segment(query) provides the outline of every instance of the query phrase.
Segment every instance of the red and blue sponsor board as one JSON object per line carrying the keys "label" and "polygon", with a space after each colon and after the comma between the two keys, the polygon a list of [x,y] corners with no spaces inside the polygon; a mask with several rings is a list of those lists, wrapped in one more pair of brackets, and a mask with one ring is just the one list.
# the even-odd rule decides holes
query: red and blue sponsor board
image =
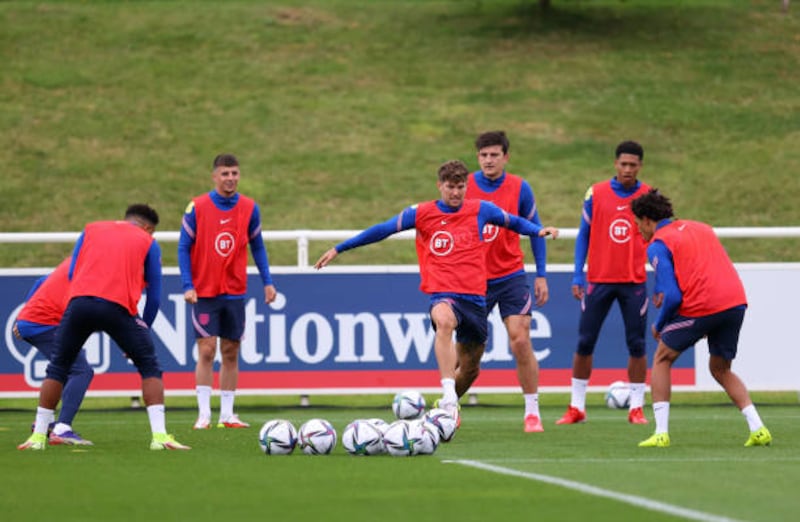
{"label": "red and blue sponsor board", "polygon": [[[246,302],[247,325],[240,356],[239,392],[243,393],[296,394],[384,392],[405,388],[438,389],[440,380],[433,349],[433,332],[428,315],[428,297],[420,292],[418,273],[380,272],[342,273],[327,269],[321,272],[299,271],[272,275],[279,293],[277,301],[266,306],[259,278],[251,274]],[[570,295],[571,273],[555,272],[548,275],[550,301],[533,312],[531,336],[540,367],[540,388],[567,388],[570,384],[572,358],[576,344],[580,304]],[[193,394],[196,348],[190,306],[184,302],[178,275],[164,275],[162,305],[152,330],[168,394]],[[0,354],[0,396],[34,396],[43,378],[47,362],[35,349],[12,335],[13,322],[26,294],[39,275],[0,275],[4,291],[0,297],[0,318],[3,322],[4,342]],[[89,391],[95,395],[125,395],[138,392],[141,383],[135,369],[106,334],[94,334],[84,347],[96,374]],[[490,316],[489,339],[475,391],[514,391],[519,389],[514,361],[502,323],[496,311]],[[616,305],[604,324],[595,353],[591,386],[604,386],[616,380],[627,381],[627,354],[623,325]],[[679,358],[673,370],[673,385],[695,385],[694,354],[690,353]],[[656,342],[647,336],[648,361],[652,360]],[[651,306],[649,323],[656,317]]]}

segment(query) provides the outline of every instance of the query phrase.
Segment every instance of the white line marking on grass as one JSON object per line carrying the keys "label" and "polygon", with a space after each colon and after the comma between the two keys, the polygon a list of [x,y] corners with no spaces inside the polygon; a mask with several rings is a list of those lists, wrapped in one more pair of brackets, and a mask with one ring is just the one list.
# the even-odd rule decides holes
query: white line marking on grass
{"label": "white line marking on grass", "polygon": [[[742,458],[704,457],[694,458],[692,457],[662,458],[565,458],[491,458],[482,460],[482,462],[504,463],[502,462],[517,463],[608,463],[614,462],[645,463],[661,462],[665,463],[676,462],[680,463],[687,462],[777,462],[800,461],[800,456],[796,457],[790,457],[780,456],[764,458],[759,455],[751,458]],[[451,457],[450,461],[457,461],[460,459],[452,459]]]}
{"label": "white line marking on grass", "polygon": [[447,460],[443,463],[452,463],[505,475],[543,482],[588,494],[606,498],[644,508],[653,511],[660,512],[702,522],[736,522],[738,520],[668,504],[643,497],[615,492],[587,484],[552,476],[520,471],[514,469],[497,466],[474,460]]}

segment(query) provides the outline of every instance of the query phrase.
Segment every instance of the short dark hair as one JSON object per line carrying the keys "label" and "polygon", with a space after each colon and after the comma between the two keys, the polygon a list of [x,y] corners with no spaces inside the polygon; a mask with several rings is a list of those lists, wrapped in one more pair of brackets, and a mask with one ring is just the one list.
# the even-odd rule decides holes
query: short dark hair
{"label": "short dark hair", "polygon": [[236,157],[232,154],[218,154],[214,159],[213,164],[213,168],[215,169],[220,166],[229,167],[239,166],[239,163]]}
{"label": "short dark hair", "polygon": [[132,204],[127,209],[125,213],[125,219],[132,217],[137,217],[145,221],[146,221],[154,227],[159,224],[159,216],[157,212],[147,204]]}
{"label": "short dark hair", "polygon": [[490,131],[482,133],[478,136],[475,142],[476,149],[479,151],[486,147],[499,145],[501,146],[504,154],[508,153],[510,147],[510,143],[504,131]]}
{"label": "short dark hair", "polygon": [[637,142],[628,140],[620,143],[617,147],[615,151],[615,158],[619,158],[621,154],[628,154],[635,155],[639,157],[640,161],[643,160],[644,154],[643,147]]}
{"label": "short dark hair", "polygon": [[634,199],[631,204],[631,209],[634,215],[639,219],[648,218],[656,222],[673,217],[673,208],[670,200],[656,189],[653,189],[648,192]]}
{"label": "short dark hair", "polygon": [[438,180],[441,182],[453,182],[457,183],[466,182],[467,178],[469,174],[469,170],[465,164],[459,160],[449,160],[441,165],[438,170]]}

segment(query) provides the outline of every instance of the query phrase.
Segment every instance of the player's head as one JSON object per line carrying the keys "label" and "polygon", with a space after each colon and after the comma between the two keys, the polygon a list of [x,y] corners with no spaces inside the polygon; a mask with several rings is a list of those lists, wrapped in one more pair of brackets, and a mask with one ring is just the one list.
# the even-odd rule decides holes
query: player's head
{"label": "player's head", "polygon": [[482,133],[476,138],[475,145],[477,152],[486,147],[501,146],[503,154],[507,154],[510,147],[510,143],[504,131],[497,130],[499,131],[491,131]]}
{"label": "player's head", "polygon": [[633,141],[624,141],[617,146],[615,153],[615,160],[616,180],[628,189],[636,185],[638,174],[641,168],[644,154],[642,146],[638,143]]}
{"label": "player's head", "polygon": [[212,178],[217,192],[224,197],[231,197],[236,193],[240,176],[239,162],[235,156],[231,154],[220,154],[214,158]]}
{"label": "player's head", "polygon": [[464,200],[466,192],[466,183],[469,171],[465,164],[459,160],[451,160],[442,164],[438,170],[438,179],[437,186],[440,192],[442,201],[447,205],[454,208],[460,207]]}
{"label": "player's head", "polygon": [[124,216],[125,220],[133,222],[147,231],[147,232],[152,234],[159,223],[159,215],[155,210],[146,204],[132,204],[127,209]]}
{"label": "player's head", "polygon": [[469,174],[469,170],[463,162],[459,160],[450,160],[443,163],[438,170],[438,181],[442,182],[465,183]]}
{"label": "player's head", "polygon": [[643,161],[644,154],[643,147],[639,143],[634,141],[629,140],[621,142],[616,148],[615,153],[615,158],[619,159],[621,155],[626,154],[633,155],[638,157],[640,162]]}
{"label": "player's head", "polygon": [[213,168],[215,169],[219,167],[238,167],[239,163],[236,157],[232,154],[220,154],[215,157],[213,163]]}
{"label": "player's head", "polygon": [[505,167],[509,159],[508,151],[510,146],[509,141],[504,131],[491,131],[480,134],[476,139],[475,144],[477,151],[477,159],[482,172],[488,179],[493,180],[499,179],[505,171]]}
{"label": "player's head", "polygon": [[670,200],[656,189],[653,189],[648,192],[634,199],[631,204],[631,209],[634,215],[637,226],[645,239],[649,241],[655,231],[655,227],[661,220],[673,217],[673,208]]}
{"label": "player's head", "polygon": [[634,215],[639,218],[648,218],[654,221],[658,221],[673,217],[673,208],[670,200],[657,189],[653,189],[648,192],[634,199],[631,204],[631,209]]}

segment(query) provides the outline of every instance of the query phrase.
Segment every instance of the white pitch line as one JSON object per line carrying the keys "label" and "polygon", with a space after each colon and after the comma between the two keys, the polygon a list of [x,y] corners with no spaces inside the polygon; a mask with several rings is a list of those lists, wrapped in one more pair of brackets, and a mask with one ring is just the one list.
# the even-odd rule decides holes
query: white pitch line
{"label": "white pitch line", "polygon": [[647,509],[653,511],[660,512],[702,522],[741,522],[734,519],[685,508],[633,495],[619,493],[594,486],[574,481],[552,476],[520,471],[472,460],[447,460],[443,463],[452,463],[475,468],[500,474],[528,479],[550,484],[592,495],[607,498]]}
{"label": "white pitch line", "polygon": [[[705,462],[769,462],[793,462],[800,461],[800,456],[796,457],[790,457],[780,456],[764,458],[759,456],[751,458],[727,458],[703,457],[695,458],[691,457],[679,458],[660,458],[656,457],[650,458],[548,458],[490,458],[482,460],[481,462],[504,463],[504,462],[515,463],[608,463],[614,462],[629,463],[644,463],[653,462],[662,463]],[[451,458],[449,461],[456,462],[460,460]]]}

